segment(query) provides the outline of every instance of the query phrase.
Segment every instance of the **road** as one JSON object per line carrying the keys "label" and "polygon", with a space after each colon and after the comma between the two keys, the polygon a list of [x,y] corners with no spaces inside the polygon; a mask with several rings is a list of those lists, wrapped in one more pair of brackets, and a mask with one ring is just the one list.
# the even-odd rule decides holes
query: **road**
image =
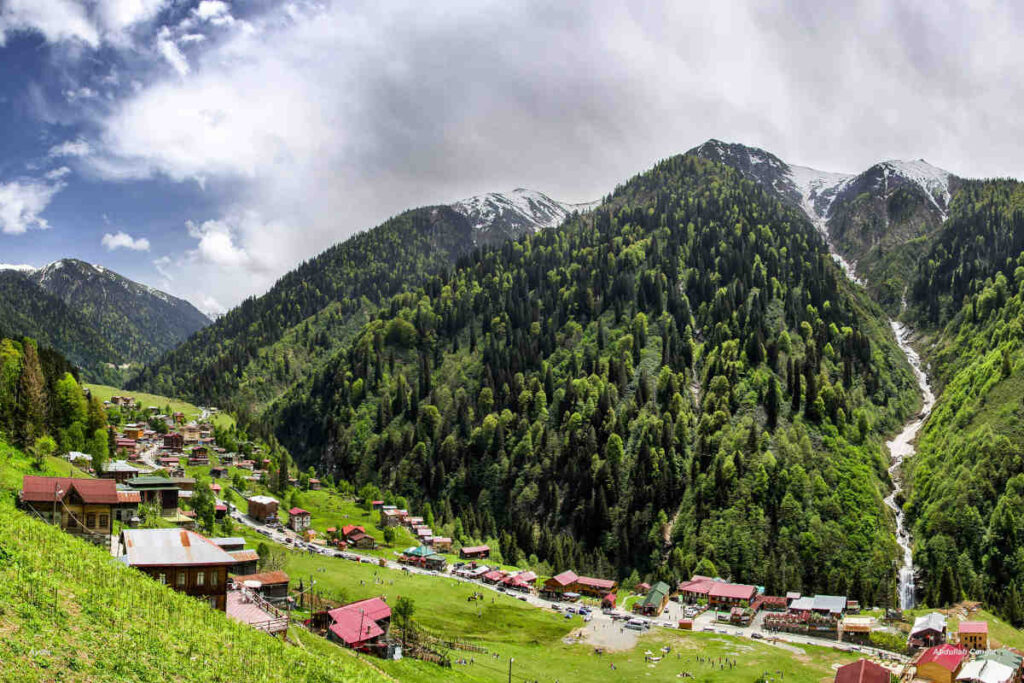
{"label": "road", "polygon": [[[910,661],[907,657],[874,648],[796,634],[768,632],[763,628],[764,612],[758,614],[750,627],[743,627],[716,623],[713,611],[706,611],[695,619],[694,630],[710,631],[738,637],[753,638],[755,633],[760,642],[781,647],[796,645],[810,645],[860,653],[903,663]],[[611,649],[627,649],[635,644],[638,632],[622,628],[622,618],[634,616],[618,610],[619,621],[611,616],[595,609],[591,614],[592,620],[581,624],[579,615],[572,619],[573,625],[578,625],[587,635],[586,642]],[[541,609],[565,611],[570,605],[543,599],[536,595],[499,591],[497,586],[443,572],[438,572],[407,566],[385,558],[385,567],[392,570],[435,577],[441,579],[461,582],[477,591],[489,591],[515,598]],[[294,550],[295,546],[288,543],[288,539],[297,540],[299,536],[287,528],[272,528],[258,523],[232,506],[231,515],[234,520],[260,533],[272,541]],[[683,615],[684,605],[671,601],[662,616],[651,622],[657,625],[673,629]],[[378,565],[381,558],[349,551],[341,552],[327,549],[325,554],[337,557],[356,557],[362,562]]]}

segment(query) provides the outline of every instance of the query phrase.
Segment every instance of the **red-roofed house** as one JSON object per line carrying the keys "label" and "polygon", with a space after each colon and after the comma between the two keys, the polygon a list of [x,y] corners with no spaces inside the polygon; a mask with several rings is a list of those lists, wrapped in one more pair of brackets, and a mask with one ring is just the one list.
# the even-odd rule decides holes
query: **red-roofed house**
{"label": "red-roofed house", "polygon": [[959,623],[959,645],[963,648],[971,650],[988,650],[988,626],[987,622],[979,621],[964,621]]}
{"label": "red-roofed house", "polygon": [[577,574],[571,570],[567,570],[545,581],[542,592],[559,596],[565,593],[574,592],[573,588],[578,578]]}
{"label": "red-roofed house", "polygon": [[486,545],[463,547],[460,551],[460,559],[486,559],[490,553],[490,548]]}
{"label": "red-roofed house", "polygon": [[756,595],[757,591],[756,586],[748,585],[734,584],[723,582],[715,582],[711,587],[708,594],[709,603],[714,607],[731,607],[751,603]]}
{"label": "red-roofed house", "polygon": [[260,584],[255,590],[266,599],[273,603],[281,602],[287,599],[290,578],[285,571],[272,571],[247,575],[237,575],[232,578],[237,585],[243,585],[248,581]]}
{"label": "red-roofed house", "polygon": [[109,542],[115,509],[120,502],[115,481],[111,479],[101,479],[24,476],[20,499],[21,504],[52,524],[58,523],[64,531],[100,542],[104,538]]}
{"label": "red-roofed house", "polygon": [[376,546],[376,541],[374,537],[361,531],[354,531],[346,537],[346,542],[349,547],[357,549],[374,549]]}
{"label": "red-roofed house", "polygon": [[613,580],[602,579],[590,577],[581,576],[577,579],[575,592],[597,598],[600,598],[607,594],[615,591],[617,587],[617,582]]}
{"label": "red-roofed house", "polygon": [[963,664],[969,657],[969,650],[946,644],[931,647],[924,650],[916,661],[917,673],[918,677],[938,683],[953,683]]}
{"label": "red-roofed house", "polygon": [[293,507],[288,512],[289,515],[288,524],[291,529],[299,533],[309,528],[311,520],[311,513],[301,508]]}
{"label": "red-roofed house", "polygon": [[489,584],[496,584],[501,581],[506,577],[506,572],[499,570],[493,570],[483,575],[482,580]]}
{"label": "red-roofed house", "polygon": [[389,627],[391,616],[391,609],[381,598],[371,598],[346,605],[326,612],[331,624],[327,628],[329,639],[355,649],[366,649],[380,645],[380,638],[386,634]]}
{"label": "red-roofed house", "polygon": [[707,598],[712,586],[716,583],[712,578],[695,574],[690,581],[680,583],[677,589],[681,596],[683,601],[690,603],[694,603]]}
{"label": "red-roofed house", "polygon": [[364,533],[365,535],[365,528],[360,525],[346,525],[342,527],[340,534],[341,538],[348,541],[349,536],[357,532]]}
{"label": "red-roofed house", "polygon": [[857,661],[839,668],[834,679],[835,683],[891,683],[891,672],[880,665],[865,659],[861,659]]}

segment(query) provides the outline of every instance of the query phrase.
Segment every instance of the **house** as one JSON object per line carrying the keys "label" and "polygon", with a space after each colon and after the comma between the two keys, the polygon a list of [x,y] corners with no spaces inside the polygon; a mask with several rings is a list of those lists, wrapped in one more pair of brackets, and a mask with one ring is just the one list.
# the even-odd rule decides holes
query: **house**
{"label": "house", "polygon": [[210,541],[227,552],[239,551],[243,549],[245,545],[245,539],[240,537],[216,537],[214,538],[209,538]]}
{"label": "house", "polygon": [[226,504],[222,503],[216,503],[215,506],[215,519],[220,520],[224,519],[227,515],[228,509]]}
{"label": "house", "polygon": [[712,578],[699,575],[694,575],[690,581],[682,582],[677,586],[677,590],[683,602],[692,603],[703,602],[708,600],[708,596],[712,586],[716,583]]}
{"label": "house", "polygon": [[181,428],[180,432],[183,438],[183,444],[194,444],[198,443],[200,436],[200,432],[199,427],[193,424],[185,425]]}
{"label": "house", "polygon": [[969,650],[945,644],[943,645],[933,646],[923,650],[916,661],[917,677],[938,683],[952,683],[956,678],[962,666],[969,657]]}
{"label": "house", "polygon": [[382,509],[384,505],[384,501],[377,500],[371,502],[371,510],[378,511]]}
{"label": "house", "polygon": [[[1010,649],[1002,648],[994,650],[990,650],[977,654],[974,661],[991,662],[1000,664],[1010,671],[1010,679],[1004,679],[1006,683],[1020,683],[1022,675],[1022,664],[1024,664],[1024,656]],[[1006,671],[995,667],[986,669],[982,668],[977,680],[996,680],[1000,683],[1005,683],[1001,677],[1005,675]],[[975,670],[968,671],[969,665],[965,665],[957,678],[962,681],[965,674],[971,675],[975,674]]]}
{"label": "house", "polygon": [[442,570],[446,564],[446,560],[441,556],[436,554],[429,548],[425,546],[420,546],[416,547],[410,547],[403,551],[399,559],[400,563],[420,566],[432,570]]}
{"label": "house", "polygon": [[956,678],[956,681],[966,683],[1013,683],[1016,679],[1016,670],[1010,666],[998,661],[978,658],[964,664]]}
{"label": "house", "polygon": [[173,589],[206,601],[212,608],[224,611],[226,607],[227,575],[237,562],[233,557],[206,538],[195,532],[183,529],[130,529],[122,531],[119,541],[123,562],[144,572]]}
{"label": "house", "polygon": [[235,564],[230,571],[231,574],[240,575],[253,574],[257,572],[259,556],[255,550],[237,550],[227,552],[235,559]]}
{"label": "house", "polygon": [[602,598],[606,593],[614,592],[617,588],[617,582],[613,580],[602,579],[582,576],[579,576],[575,586],[575,592],[595,598]]}
{"label": "house", "polygon": [[59,525],[62,530],[101,543],[109,543],[115,509],[119,502],[115,481],[108,479],[99,479],[25,476],[19,498],[21,505],[51,524]]}
{"label": "house", "polygon": [[320,490],[321,486],[320,480],[315,478],[308,479],[308,490]]}
{"label": "house", "polygon": [[526,571],[507,576],[502,580],[502,584],[509,589],[527,593],[532,592],[537,577],[535,573],[531,571]]}
{"label": "house", "polygon": [[196,466],[209,465],[209,451],[207,447],[203,446],[195,446],[189,454],[189,465]]}
{"label": "house", "polygon": [[278,501],[270,496],[259,495],[248,498],[248,516],[259,522],[276,521],[278,509]]}
{"label": "house", "polygon": [[175,432],[164,435],[162,440],[164,449],[169,451],[180,452],[184,449],[184,438],[182,434]]}
{"label": "house", "polygon": [[123,483],[138,476],[141,472],[124,460],[114,460],[106,464],[99,476],[101,478],[110,479],[118,483]]}
{"label": "house", "polygon": [[481,545],[475,546],[464,547],[460,549],[460,559],[485,559],[489,557],[490,553],[490,548],[486,545]]}
{"label": "house", "polygon": [[959,633],[958,642],[961,647],[971,650],[988,650],[988,626],[987,622],[977,621],[964,621],[959,624]]}
{"label": "house", "polygon": [[805,616],[811,612],[823,615],[830,615],[837,618],[841,616],[846,611],[847,599],[842,596],[819,595],[812,597],[803,596],[797,599],[792,602],[789,607],[789,612],[792,614]]}
{"label": "house", "polygon": [[494,585],[502,581],[508,575],[504,571],[495,569],[483,575],[482,579],[486,584]]}
{"label": "house", "polygon": [[288,512],[289,517],[288,524],[291,529],[299,533],[309,528],[311,521],[311,513],[301,508],[293,507]]}
{"label": "house", "polygon": [[123,438],[115,438],[115,453],[120,455],[131,456],[137,454],[137,444],[134,440]]}
{"label": "house", "polygon": [[892,679],[890,671],[884,667],[869,660],[861,659],[857,661],[840,667],[837,671],[834,679],[835,683],[889,683]]}
{"label": "house", "polygon": [[563,596],[568,593],[572,592],[578,577],[573,571],[567,570],[546,580],[543,586],[542,594],[547,594],[555,596]]}
{"label": "house", "polygon": [[157,459],[157,461],[160,466],[170,470],[174,470],[180,467],[180,459],[177,457],[169,456],[165,456]]}
{"label": "house", "polygon": [[181,412],[173,412],[172,418],[175,424],[183,424],[185,420],[185,415]]}
{"label": "house", "polygon": [[615,593],[609,593],[603,597],[601,602],[601,606],[603,610],[612,610],[616,607],[617,597]]}
{"label": "house", "polygon": [[450,553],[452,549],[452,539],[449,537],[433,537],[431,540],[431,547],[437,552]]}
{"label": "house", "polygon": [[347,536],[345,541],[348,546],[355,549],[374,549],[376,546],[376,541],[374,537],[361,531],[357,531]]}
{"label": "house", "polygon": [[228,478],[229,474],[229,471],[227,467],[212,467],[210,470],[210,474],[211,478]]}
{"label": "house", "polygon": [[130,439],[133,441],[137,441],[144,438],[145,427],[143,425],[135,424],[131,424],[124,427],[123,434],[125,439]]}
{"label": "house", "polygon": [[743,606],[750,605],[757,593],[757,589],[754,585],[735,584],[724,582],[715,582],[711,587],[708,593],[708,601],[713,608]]}
{"label": "house", "polygon": [[373,598],[348,604],[327,612],[329,622],[328,639],[354,649],[362,649],[375,648],[380,645],[389,628],[391,617],[391,608],[380,598]]}
{"label": "house", "polygon": [[172,479],[156,476],[143,476],[132,479],[130,487],[139,492],[143,504],[159,503],[163,515],[169,515],[177,512],[179,501],[179,489]]}
{"label": "house", "polygon": [[645,582],[642,582],[636,585],[633,592],[640,595],[646,594],[651,589],[651,585]]}
{"label": "house", "polygon": [[248,585],[270,603],[284,602],[288,596],[288,588],[290,580],[288,574],[283,571],[273,571],[246,575],[237,575],[232,578],[236,585]]}
{"label": "house", "polygon": [[671,590],[668,584],[659,580],[650,589],[643,600],[635,603],[632,610],[636,613],[656,617],[661,615],[668,603]]}
{"label": "house", "polygon": [[916,618],[909,635],[908,643],[915,647],[926,647],[945,643],[947,635],[947,625],[945,615],[934,612]]}
{"label": "house", "polygon": [[141,495],[139,491],[128,489],[117,489],[117,495],[118,501],[113,510],[114,518],[123,523],[132,523],[133,520],[138,521],[138,512],[141,501]]}
{"label": "house", "polygon": [[400,525],[402,519],[398,514],[398,510],[394,509],[380,509],[381,527],[395,527]]}

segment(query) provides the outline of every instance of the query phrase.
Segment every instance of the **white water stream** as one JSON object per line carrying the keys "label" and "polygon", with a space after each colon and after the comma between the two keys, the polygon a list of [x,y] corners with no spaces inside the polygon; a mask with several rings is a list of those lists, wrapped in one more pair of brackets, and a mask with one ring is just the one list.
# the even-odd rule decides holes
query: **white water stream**
{"label": "white water stream", "polygon": [[[919,356],[910,344],[911,330],[900,322],[889,319],[899,347],[910,364],[922,395],[922,406],[920,412],[906,423],[902,431],[886,444],[890,453],[889,473],[893,486],[891,493],[885,499],[885,504],[895,513],[897,541],[903,552],[903,560],[898,574],[900,609],[912,608],[915,603],[915,573],[913,561],[912,538],[905,524],[905,515],[897,500],[903,489],[902,465],[905,459],[913,455],[915,451],[914,441],[933,407],[935,399]],[[816,217],[812,207],[805,201],[804,209],[822,234],[833,257],[850,279],[861,286],[865,284],[856,274],[854,266],[836,252],[828,236],[826,225],[822,219]]]}

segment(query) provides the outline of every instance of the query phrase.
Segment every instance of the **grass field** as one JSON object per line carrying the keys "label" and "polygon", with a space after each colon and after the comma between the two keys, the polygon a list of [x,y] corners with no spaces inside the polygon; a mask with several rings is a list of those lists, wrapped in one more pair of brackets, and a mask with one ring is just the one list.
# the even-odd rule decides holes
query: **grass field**
{"label": "grass field", "polygon": [[[83,385],[90,390],[93,394],[102,401],[109,400],[111,396],[132,396],[140,407],[157,406],[162,410],[165,406],[169,406],[172,412],[183,412],[188,420],[198,419],[201,414],[201,409],[193,404],[181,400],[135,391],[130,391],[111,386],[87,383]],[[234,424],[234,418],[229,414],[221,412],[211,416],[212,423],[222,427],[228,427]]]}

